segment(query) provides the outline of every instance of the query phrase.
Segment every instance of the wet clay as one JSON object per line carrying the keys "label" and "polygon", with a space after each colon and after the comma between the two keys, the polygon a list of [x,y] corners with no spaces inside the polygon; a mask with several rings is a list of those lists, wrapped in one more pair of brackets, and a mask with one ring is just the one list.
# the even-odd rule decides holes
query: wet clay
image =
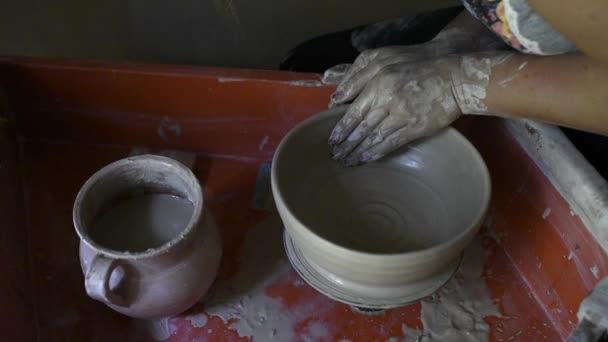
{"label": "wet clay", "polygon": [[[484,342],[489,341],[490,327],[486,320],[488,316],[502,317],[500,312],[494,303],[490,292],[483,278],[483,272],[486,256],[489,251],[484,245],[483,238],[477,237],[464,251],[464,257],[459,269],[451,280],[437,292],[421,302],[421,319],[424,329],[415,329],[403,323],[402,331],[406,341],[431,342]],[[395,341],[403,341],[398,337],[391,337]]]}
{"label": "wet clay", "polygon": [[509,52],[486,52],[461,57],[458,64],[458,67],[452,70],[452,79],[453,85],[452,90],[460,111],[464,114],[478,114],[482,115],[489,114],[485,101],[487,89],[493,67],[501,64],[508,60],[513,54]]}
{"label": "wet clay", "polygon": [[193,214],[194,206],[189,201],[173,195],[157,193],[128,198],[120,201],[102,213],[96,218],[89,234],[94,241],[104,247],[118,251],[139,252],[152,248],[157,248],[170,241],[186,227]]}
{"label": "wet clay", "polygon": [[430,342],[435,341],[449,341],[478,342],[489,341],[490,327],[484,319],[488,316],[500,317],[501,315],[491,298],[490,292],[482,276],[485,259],[485,253],[481,239],[477,238],[465,249],[463,261],[460,268],[451,281],[439,291],[429,298],[422,301],[421,306],[421,319],[424,326],[424,336],[420,341]]}

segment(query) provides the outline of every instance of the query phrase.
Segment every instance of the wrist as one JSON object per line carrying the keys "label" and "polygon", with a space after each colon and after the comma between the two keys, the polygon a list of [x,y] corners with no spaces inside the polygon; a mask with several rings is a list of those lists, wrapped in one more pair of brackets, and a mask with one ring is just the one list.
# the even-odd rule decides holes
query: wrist
{"label": "wrist", "polygon": [[450,60],[449,66],[451,82],[451,91],[460,110],[463,114],[487,115],[491,113],[485,102],[488,87],[493,67],[506,61],[512,54],[508,52],[487,52],[485,53],[480,53],[458,56]]}

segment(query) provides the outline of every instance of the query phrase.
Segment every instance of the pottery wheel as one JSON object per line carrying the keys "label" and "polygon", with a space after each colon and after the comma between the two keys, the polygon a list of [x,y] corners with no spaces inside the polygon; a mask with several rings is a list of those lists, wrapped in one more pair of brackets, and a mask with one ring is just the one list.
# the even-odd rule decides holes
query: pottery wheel
{"label": "pottery wheel", "polygon": [[355,307],[369,309],[387,309],[402,306],[416,302],[432,294],[449,281],[458,268],[462,258],[462,254],[444,270],[433,276],[416,282],[412,282],[405,284],[402,288],[402,294],[398,297],[372,298],[359,295],[340,285],[331,279],[331,274],[311,262],[305,257],[294,243],[287,231],[284,231],[284,243],[287,253],[290,262],[297,272],[307,283],[318,291],[330,298]]}

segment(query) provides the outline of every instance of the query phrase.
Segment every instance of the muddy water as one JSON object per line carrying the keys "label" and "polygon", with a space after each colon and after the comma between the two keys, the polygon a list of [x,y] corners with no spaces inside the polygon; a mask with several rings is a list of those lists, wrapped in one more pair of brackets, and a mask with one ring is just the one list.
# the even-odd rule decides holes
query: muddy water
{"label": "muddy water", "polygon": [[91,238],[101,246],[118,251],[139,252],[158,247],[171,240],[185,229],[194,211],[194,207],[191,202],[175,196],[166,194],[147,194],[140,196],[124,199],[108,209],[96,218],[89,233]]}

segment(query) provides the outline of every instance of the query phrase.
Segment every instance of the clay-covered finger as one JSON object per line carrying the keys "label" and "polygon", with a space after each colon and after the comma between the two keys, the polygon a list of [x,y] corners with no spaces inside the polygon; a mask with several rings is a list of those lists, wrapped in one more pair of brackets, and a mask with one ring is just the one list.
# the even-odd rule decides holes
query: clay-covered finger
{"label": "clay-covered finger", "polygon": [[413,129],[409,126],[405,126],[394,132],[380,143],[371,147],[361,154],[359,158],[359,163],[365,163],[377,160],[385,156],[410,142],[428,135],[423,130],[417,129]]}
{"label": "clay-covered finger", "polygon": [[346,139],[364,118],[365,113],[369,110],[369,105],[370,103],[369,96],[361,96],[347,108],[348,109],[344,115],[334,128],[329,138],[329,144],[332,146],[339,144]]}
{"label": "clay-covered finger", "polygon": [[343,78],[341,83],[347,81],[352,75],[356,73],[360,70],[364,68],[372,61],[375,54],[374,50],[367,50],[360,53],[347,71]]}
{"label": "clay-covered finger", "polygon": [[323,75],[321,82],[325,84],[338,84],[341,82],[351,66],[351,64],[338,64],[326,70]]}
{"label": "clay-covered finger", "polygon": [[338,85],[335,92],[331,96],[331,100],[330,107],[348,102],[344,98],[344,83],[348,84],[352,76],[358,72],[366,67],[370,62],[375,54],[374,50],[367,50],[360,53],[359,55],[348,69]]}
{"label": "clay-covered finger", "polygon": [[368,63],[365,67],[353,72],[349,72],[349,76],[344,78],[338,87],[332,98],[332,103],[339,104],[349,102],[359,95],[364,88],[384,67],[402,62],[411,60],[413,58],[409,55],[394,55],[396,56],[377,57]]}
{"label": "clay-covered finger", "polygon": [[332,102],[336,104],[348,103],[358,96],[370,80],[374,77],[381,67],[377,63],[373,63],[353,74],[349,79],[341,83],[334,94],[337,95],[332,97]]}
{"label": "clay-covered finger", "polygon": [[351,104],[345,115],[342,118],[336,125],[333,130],[329,138],[329,145],[333,147],[343,142],[352,132],[359,124],[364,118],[365,114],[369,108],[366,100],[362,99],[358,99],[355,103]]}
{"label": "clay-covered finger", "polygon": [[386,119],[381,122],[376,128],[372,130],[366,139],[363,140],[351,154],[345,163],[352,164],[357,164],[362,154],[370,148],[383,142],[395,132],[408,125],[408,120],[395,115],[389,115]]}
{"label": "clay-covered finger", "polygon": [[359,124],[342,143],[335,146],[332,150],[332,154],[335,159],[345,158],[365,139],[369,136],[369,134],[388,116],[388,111],[384,108],[377,108],[364,115],[364,119]]}

